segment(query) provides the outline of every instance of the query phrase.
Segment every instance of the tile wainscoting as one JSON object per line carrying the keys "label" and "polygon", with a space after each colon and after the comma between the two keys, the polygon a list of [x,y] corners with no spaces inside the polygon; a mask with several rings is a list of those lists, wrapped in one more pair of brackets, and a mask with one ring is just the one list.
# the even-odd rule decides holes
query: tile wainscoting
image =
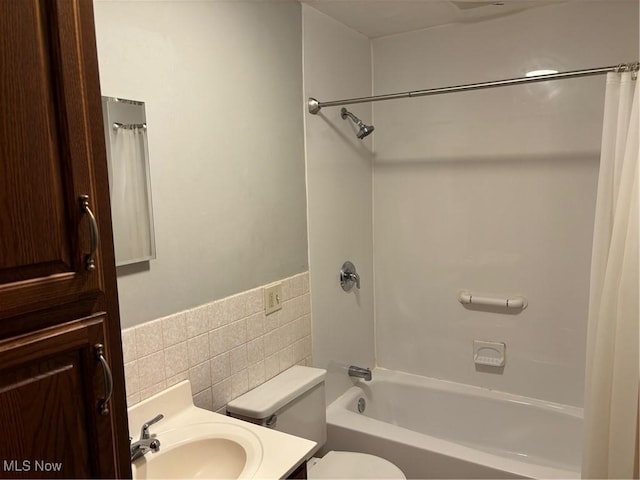
{"label": "tile wainscoting", "polygon": [[312,365],[312,353],[309,281],[308,271],[300,274],[281,280],[283,298],[282,309],[266,316],[264,312],[263,286],[258,288],[123,330],[122,335],[127,403],[131,406],[185,379],[190,379],[195,405],[214,411],[221,410],[231,400],[256,387],[294,364]]}

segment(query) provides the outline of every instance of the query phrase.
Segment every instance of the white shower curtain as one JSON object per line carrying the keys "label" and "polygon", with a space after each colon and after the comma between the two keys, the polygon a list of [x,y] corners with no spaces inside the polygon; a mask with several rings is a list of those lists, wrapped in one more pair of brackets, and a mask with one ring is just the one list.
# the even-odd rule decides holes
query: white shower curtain
{"label": "white shower curtain", "polygon": [[638,201],[639,173],[639,82],[633,79],[631,73],[608,73],[606,85],[604,120],[592,255],[585,391],[585,432],[582,473],[583,478],[632,478],[636,445],[639,373],[639,272],[638,237],[639,211]]}
{"label": "white shower curtain", "polygon": [[119,128],[115,132],[112,160],[111,204],[114,229],[114,246],[117,264],[131,263],[130,260],[137,260],[148,258],[151,254],[151,241],[146,169],[144,136],[146,132],[141,128]]}

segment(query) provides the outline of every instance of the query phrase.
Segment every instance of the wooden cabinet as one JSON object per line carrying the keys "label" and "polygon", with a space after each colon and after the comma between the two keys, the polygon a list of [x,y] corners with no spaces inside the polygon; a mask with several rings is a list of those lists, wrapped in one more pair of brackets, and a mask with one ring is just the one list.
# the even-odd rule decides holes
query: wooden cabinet
{"label": "wooden cabinet", "polygon": [[287,479],[296,480],[305,480],[308,478],[307,475],[307,469],[306,465],[307,465],[306,459],[302,464],[297,467],[290,475],[288,475]]}
{"label": "wooden cabinet", "polygon": [[[108,415],[101,415],[100,410],[109,393],[109,381],[105,382],[103,366],[99,359],[97,346],[103,345],[105,316],[98,315],[84,319],[10,338],[0,342],[0,415],[3,431],[0,437],[0,449],[3,453],[3,475],[14,477],[37,477],[46,476],[67,477],[68,471],[83,478],[92,478],[97,471],[116,477],[110,446],[105,444],[113,434]],[[108,401],[105,408],[111,408]]]}
{"label": "wooden cabinet", "polygon": [[86,272],[83,257],[90,247],[88,222],[80,207],[79,195],[88,195],[90,204],[99,210],[92,180],[97,173],[93,170],[93,157],[98,146],[88,142],[93,124],[100,121],[101,117],[91,118],[89,109],[84,72],[85,62],[79,49],[84,47],[82,33],[76,24],[79,13],[77,3],[72,1],[2,0],[0,4],[0,92],[0,153],[2,161],[0,179],[0,230],[2,234],[2,247],[0,251],[0,302],[2,318],[52,306],[63,301],[74,300],[101,289],[104,284],[103,269],[98,268],[92,273]]}
{"label": "wooden cabinet", "polygon": [[[0,418],[3,431],[0,435],[0,477],[130,477],[122,356],[100,95],[91,0],[0,0]],[[99,411],[106,385],[102,364],[95,352],[97,343],[105,346],[103,355],[111,368],[114,389],[105,415]],[[50,470],[37,470],[35,462],[46,462]]]}

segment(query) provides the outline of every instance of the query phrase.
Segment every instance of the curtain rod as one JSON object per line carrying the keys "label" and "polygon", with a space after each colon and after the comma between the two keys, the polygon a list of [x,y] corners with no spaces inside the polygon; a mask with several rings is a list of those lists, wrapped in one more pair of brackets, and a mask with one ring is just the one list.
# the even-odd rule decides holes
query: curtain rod
{"label": "curtain rod", "polygon": [[605,67],[571,71],[527,77],[516,78],[455,86],[434,88],[430,89],[374,96],[354,98],[324,102],[320,102],[311,96],[308,100],[308,109],[311,114],[317,114],[322,107],[326,107],[373,102],[388,100],[426,96],[448,93],[483,89],[504,86],[570,78],[599,75],[611,72],[617,72],[632,71],[637,72],[640,64],[636,62]]}

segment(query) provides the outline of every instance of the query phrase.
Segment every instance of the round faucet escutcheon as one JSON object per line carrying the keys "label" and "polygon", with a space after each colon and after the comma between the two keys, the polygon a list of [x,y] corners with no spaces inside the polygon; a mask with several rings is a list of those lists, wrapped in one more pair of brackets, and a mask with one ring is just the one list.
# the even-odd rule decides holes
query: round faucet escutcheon
{"label": "round faucet escutcheon", "polygon": [[349,261],[344,262],[340,271],[340,283],[342,288],[345,292],[349,292],[353,287],[355,285],[357,289],[360,289],[360,277],[353,263]]}

